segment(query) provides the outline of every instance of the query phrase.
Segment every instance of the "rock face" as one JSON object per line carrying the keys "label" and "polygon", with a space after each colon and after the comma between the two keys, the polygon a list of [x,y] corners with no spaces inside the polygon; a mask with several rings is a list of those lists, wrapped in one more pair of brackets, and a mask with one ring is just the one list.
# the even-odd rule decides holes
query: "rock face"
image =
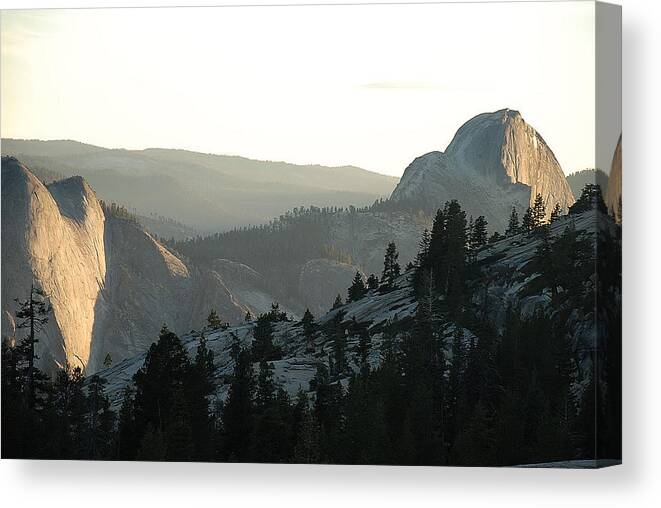
{"label": "rock face", "polygon": [[608,180],[608,185],[605,197],[605,201],[610,214],[614,216],[617,222],[621,224],[622,218],[622,209],[621,205],[622,195],[622,162],[621,139],[621,135],[616,147]]}
{"label": "rock face", "polygon": [[457,132],[445,152],[432,152],[415,159],[406,170],[400,182],[392,194],[391,199],[402,201],[410,201],[431,209],[441,206],[450,199],[458,199],[469,215],[485,215],[492,229],[503,231],[513,205],[521,211],[531,205],[538,193],[543,196],[548,215],[557,202],[565,211],[575,200],[563,172],[553,153],[539,134],[523,120],[519,112],[507,109],[491,113],[481,114],[466,122]]}
{"label": "rock face", "polygon": [[[48,295],[52,308],[52,316],[38,345],[39,355],[43,364],[54,362],[61,363],[66,359],[73,365],[89,363],[97,302],[106,278],[106,263],[104,233],[105,220],[103,212],[92,190],[80,177],[74,177],[52,184],[47,188],[14,158],[2,159],[2,312],[13,316],[15,309],[14,298],[27,299],[33,281]],[[11,326],[6,327],[3,318],[3,336],[12,332]]]}
{"label": "rock face", "polygon": [[82,365],[88,374],[99,368],[108,353],[114,361],[142,352],[156,337],[164,322],[179,334],[200,327],[211,308],[217,309],[224,320],[239,322],[248,310],[255,314],[269,310],[272,300],[261,285],[258,277],[238,277],[249,268],[235,265],[232,275],[226,265],[213,270],[203,270],[185,262],[158,242],[135,222],[111,216],[106,217],[94,192],[81,177],[73,177],[45,186],[15,158],[2,158],[2,337],[15,337],[15,298],[27,299],[32,282],[44,291],[52,307],[52,314],[37,346],[41,366],[46,369],[69,362],[72,366]]}
{"label": "rock face", "polygon": [[325,314],[331,307],[336,295],[340,295],[345,300],[347,289],[351,284],[356,271],[361,271],[353,265],[325,259],[315,259],[309,261],[302,267],[299,279],[299,292],[304,302],[315,316]]}
{"label": "rock face", "polygon": [[384,255],[389,242],[395,242],[399,253],[399,263],[403,267],[409,262],[414,260],[417,253],[419,240],[425,228],[431,228],[431,222],[426,218],[407,213],[393,212],[362,212],[364,213],[346,214],[338,217],[331,226],[329,242],[339,250],[348,253],[351,257],[353,265],[359,266],[364,273],[380,275],[383,269]]}

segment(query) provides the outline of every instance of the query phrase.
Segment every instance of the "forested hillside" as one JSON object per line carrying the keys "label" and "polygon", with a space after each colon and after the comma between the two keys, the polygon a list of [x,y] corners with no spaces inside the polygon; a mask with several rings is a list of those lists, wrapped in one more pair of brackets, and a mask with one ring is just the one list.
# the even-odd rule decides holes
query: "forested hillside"
{"label": "forested hillside", "polygon": [[587,186],[567,216],[553,211],[549,220],[541,202],[527,211],[522,222],[513,212],[506,232],[487,237],[482,217],[470,222],[458,201],[449,202],[436,213],[432,228],[421,236],[415,263],[407,269],[400,266],[395,243],[386,248],[381,275],[365,280],[360,274],[328,313],[317,318],[308,312],[295,321],[275,304],[270,311],[231,328],[213,312],[205,328],[180,338],[164,327],[148,352],[109,367],[86,380],[78,369],[66,368],[52,382],[31,366],[30,339],[3,351],[3,456],[164,460],[206,460],[313,463],[506,465],[574,459],[616,459],[620,458],[621,299],[620,227],[607,215],[598,186]]}
{"label": "forested hillside", "polygon": [[44,168],[67,177],[78,175],[84,177],[103,200],[132,207],[138,215],[149,216],[153,214],[173,218],[201,232],[214,232],[251,224],[262,224],[295,207],[304,206],[366,206],[381,197],[389,196],[399,179],[351,166],[329,167],[317,165],[299,165],[276,161],[261,161],[235,156],[218,155],[171,149],[126,150],[105,148],[67,140],[40,141],[4,138],[2,142],[2,154],[16,157],[30,167]]}

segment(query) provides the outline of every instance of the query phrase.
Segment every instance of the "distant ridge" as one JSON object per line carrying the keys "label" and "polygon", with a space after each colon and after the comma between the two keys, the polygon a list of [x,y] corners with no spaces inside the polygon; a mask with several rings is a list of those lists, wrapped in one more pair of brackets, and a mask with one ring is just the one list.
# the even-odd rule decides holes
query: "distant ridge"
{"label": "distant ridge", "polygon": [[150,148],[143,150],[109,149],[67,140],[50,141],[2,139],[2,155],[14,155],[37,172],[40,167],[65,176],[81,175],[92,185],[102,200],[125,204],[143,215],[155,214],[173,218],[202,232],[218,231],[251,224],[263,224],[297,206],[366,206],[381,198],[389,197],[399,179],[351,166],[329,167],[318,165],[300,165],[274,161],[258,161],[239,156],[214,155],[179,149]]}

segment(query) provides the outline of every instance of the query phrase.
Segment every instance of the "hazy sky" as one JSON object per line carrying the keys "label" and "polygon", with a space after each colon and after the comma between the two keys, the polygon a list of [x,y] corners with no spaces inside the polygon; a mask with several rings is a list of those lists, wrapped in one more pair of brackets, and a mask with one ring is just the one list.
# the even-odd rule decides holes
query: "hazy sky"
{"label": "hazy sky", "polygon": [[221,8],[3,11],[1,22],[1,133],[3,137],[77,140],[102,146],[127,148],[170,147],[272,160],[331,165],[351,164],[387,174],[400,175],[414,157],[433,150],[444,150],[459,126],[474,115],[507,107],[518,110],[545,138],[567,173],[594,165],[594,4],[590,2],[541,3]]}

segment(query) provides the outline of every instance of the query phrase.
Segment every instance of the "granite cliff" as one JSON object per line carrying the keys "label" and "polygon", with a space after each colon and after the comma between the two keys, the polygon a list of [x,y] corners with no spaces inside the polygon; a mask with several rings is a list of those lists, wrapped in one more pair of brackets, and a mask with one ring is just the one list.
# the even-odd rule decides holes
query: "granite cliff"
{"label": "granite cliff", "polygon": [[458,130],[445,152],[435,151],[417,158],[407,167],[400,182],[392,193],[391,199],[404,202],[412,202],[430,209],[438,208],[446,201],[457,198],[469,214],[486,216],[492,230],[504,231],[512,205],[521,211],[531,205],[538,193],[543,196],[548,215],[557,202],[565,211],[574,201],[574,197],[556,157],[538,132],[525,122],[518,111],[505,109],[492,113],[480,114],[467,122]]}
{"label": "granite cliff", "polygon": [[261,285],[259,275],[244,265],[226,261],[204,269],[184,260],[158,242],[135,221],[117,217],[105,212],[94,192],[82,177],[72,177],[46,185],[34,176],[26,166],[13,157],[2,158],[2,336],[20,339],[23,333],[16,331],[14,299],[27,299],[32,284],[44,291],[52,309],[52,314],[37,346],[41,367],[48,369],[66,362],[83,367],[88,374],[97,370],[108,353],[115,362],[143,351],[157,336],[163,323],[180,333],[200,327],[211,308],[216,309],[225,320],[239,322],[249,309],[255,315],[270,308],[272,298]]}

